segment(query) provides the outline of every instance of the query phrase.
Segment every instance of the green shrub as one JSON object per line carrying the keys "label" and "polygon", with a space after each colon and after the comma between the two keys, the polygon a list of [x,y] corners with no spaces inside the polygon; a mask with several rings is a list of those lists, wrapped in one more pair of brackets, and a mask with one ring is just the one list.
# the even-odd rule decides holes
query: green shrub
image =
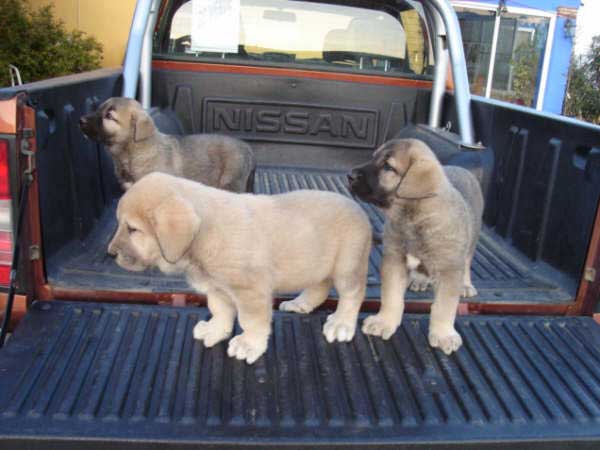
{"label": "green shrub", "polygon": [[565,115],[572,116],[593,123],[600,124],[600,35],[593,38],[592,44],[587,54],[581,59],[572,59],[569,77],[569,82],[565,101],[564,110]]}
{"label": "green shrub", "polygon": [[539,53],[536,47],[536,43],[530,41],[526,41],[518,46],[514,53],[511,63],[513,71],[513,88],[516,98],[524,105],[529,106],[533,106],[533,100],[535,92],[539,62]]}
{"label": "green shrub", "polygon": [[52,8],[49,4],[34,12],[25,0],[0,0],[0,27],[2,37],[0,39],[0,86],[10,86],[10,78],[8,64],[13,64],[19,69],[24,83],[99,68],[102,57],[102,46],[93,37],[87,36],[81,31],[67,31],[63,22],[54,17]]}

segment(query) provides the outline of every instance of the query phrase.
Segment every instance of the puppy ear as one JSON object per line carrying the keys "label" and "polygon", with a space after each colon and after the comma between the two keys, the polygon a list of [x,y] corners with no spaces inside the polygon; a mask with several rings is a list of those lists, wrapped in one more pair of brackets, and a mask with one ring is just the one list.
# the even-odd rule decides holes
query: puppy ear
{"label": "puppy ear", "polygon": [[174,263],[178,261],[190,247],[195,237],[198,232],[201,220],[189,202],[178,195],[170,196],[153,210],[151,220],[158,243],[163,257],[170,263]]}
{"label": "puppy ear", "polygon": [[397,189],[396,194],[399,198],[408,199],[420,199],[430,197],[436,194],[442,183],[444,175],[443,170],[438,162],[430,159],[418,159],[412,161]]}
{"label": "puppy ear", "polygon": [[134,113],[132,119],[132,130],[133,138],[134,142],[138,142],[146,139],[152,136],[155,132],[155,126],[151,117],[145,112],[145,111],[141,110]]}

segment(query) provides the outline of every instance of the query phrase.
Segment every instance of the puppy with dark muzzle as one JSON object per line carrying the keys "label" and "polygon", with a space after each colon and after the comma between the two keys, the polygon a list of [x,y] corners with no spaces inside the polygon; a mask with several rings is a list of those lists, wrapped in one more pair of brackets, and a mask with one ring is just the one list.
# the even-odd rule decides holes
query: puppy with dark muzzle
{"label": "puppy with dark muzzle", "polygon": [[226,136],[209,134],[181,136],[163,134],[157,130],[152,119],[136,100],[116,97],[107,100],[94,112],[80,118],[80,128],[87,137],[105,145],[112,157],[117,178],[123,189],[128,189],[133,183],[147,174],[156,171],[186,178],[214,187],[236,192],[252,192],[253,184],[253,176],[256,164],[255,157],[249,145],[240,140]]}
{"label": "puppy with dark muzzle", "polygon": [[471,282],[470,267],[481,228],[484,203],[481,188],[476,178],[468,171],[459,167],[442,167],[432,150],[423,142],[415,139],[398,139],[387,142],[375,151],[371,161],[354,169],[348,177],[351,191],[356,196],[381,208],[386,216],[383,239],[384,248],[381,269],[382,291],[380,312],[365,319],[362,329],[364,333],[389,339],[400,325],[404,309],[404,295],[409,281],[407,264],[414,261],[434,279],[435,298],[431,308],[429,332],[429,344],[449,354],[462,346],[462,338],[453,327],[460,295],[471,297],[477,293]]}

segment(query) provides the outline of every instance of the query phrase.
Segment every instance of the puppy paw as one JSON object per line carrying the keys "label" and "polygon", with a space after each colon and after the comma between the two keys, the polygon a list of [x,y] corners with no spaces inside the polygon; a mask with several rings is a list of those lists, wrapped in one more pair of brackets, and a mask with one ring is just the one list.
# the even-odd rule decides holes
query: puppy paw
{"label": "puppy paw", "polygon": [[409,274],[409,283],[408,287],[410,290],[419,292],[428,290],[434,283],[434,279],[416,270],[411,270]]}
{"label": "puppy paw", "polygon": [[134,183],[128,182],[123,182],[122,185],[122,189],[125,191],[131,188],[133,184]]}
{"label": "puppy paw", "polygon": [[352,340],[355,334],[356,324],[355,320],[349,320],[334,313],[328,316],[323,328],[323,333],[328,343],[332,343],[336,341],[341,342],[348,342]]}
{"label": "puppy paw", "polygon": [[295,298],[294,300],[286,301],[280,303],[279,308],[280,311],[291,312],[303,314],[306,314],[311,312],[313,308],[300,298]]}
{"label": "puppy paw", "polygon": [[378,314],[367,317],[363,322],[362,332],[367,335],[378,336],[387,341],[396,331],[400,323],[400,322],[391,320]]}
{"label": "puppy paw", "polygon": [[476,289],[473,285],[465,285],[463,288],[462,297],[464,298],[468,298],[476,296],[478,293]]}
{"label": "puppy paw", "polygon": [[231,330],[227,329],[220,324],[216,323],[212,320],[208,321],[199,321],[195,326],[193,330],[193,335],[194,339],[203,341],[205,347],[211,347],[220,342],[228,338],[231,334]]}
{"label": "puppy paw", "polygon": [[443,351],[446,355],[450,355],[452,352],[456,351],[461,347],[462,343],[462,339],[460,335],[452,328],[451,330],[442,332],[435,330],[430,330],[428,338],[430,345],[435,348],[438,348]]}
{"label": "puppy paw", "polygon": [[239,360],[244,360],[249,364],[253,363],[262,355],[266,352],[268,343],[268,338],[258,338],[255,336],[250,336],[246,333],[243,333],[232,338],[229,343],[227,352],[228,356],[233,357]]}

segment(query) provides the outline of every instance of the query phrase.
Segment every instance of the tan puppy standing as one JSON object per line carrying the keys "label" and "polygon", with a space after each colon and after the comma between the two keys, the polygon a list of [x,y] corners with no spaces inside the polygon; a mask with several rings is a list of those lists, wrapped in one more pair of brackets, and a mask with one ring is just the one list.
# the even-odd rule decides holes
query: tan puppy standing
{"label": "tan puppy standing", "polygon": [[210,347],[231,336],[236,314],[243,332],[229,341],[228,355],[252,363],[266,351],[270,329],[273,293],[304,290],[295,300],[283,304],[282,309],[310,312],[326,299],[333,284],[341,297],[336,312],[328,316],[323,332],[328,341],[348,341],[353,338],[360,306],[364,297],[372,232],[368,217],[356,203],[341,195],[329,192],[303,190],[273,196],[230,193],[187,180],[160,173],[153,173],[142,178],[123,195],[117,209],[118,228],[107,250],[122,268],[139,271],[156,265],[164,273],[183,272],[192,287],[206,294],[212,319],[198,323],[194,329],[194,337]]}
{"label": "tan puppy standing", "polygon": [[180,136],[160,133],[156,128],[152,119],[137,101],[127,98],[115,97],[107,100],[94,112],[80,118],[80,128],[89,138],[104,144],[112,157],[117,178],[125,191],[133,183],[148,173],[159,171],[201,182],[207,185],[235,192],[252,192],[253,176],[256,164],[254,155],[249,145],[242,141],[228,136],[207,134]]}
{"label": "tan puppy standing", "polygon": [[351,191],[359,197],[380,207],[386,215],[383,240],[384,246],[381,273],[382,284],[381,305],[379,313],[365,319],[362,329],[364,333],[389,339],[400,325],[404,309],[404,295],[409,282],[407,261],[413,260],[412,267],[419,263],[435,281],[435,298],[431,308],[429,343],[449,354],[461,347],[462,339],[453,327],[460,295],[475,296],[476,291],[471,282],[470,267],[482,223],[483,197],[478,181],[471,173],[460,167],[442,167],[434,154],[425,143],[414,139],[397,139],[386,143],[376,150],[371,161],[354,169],[349,177]]}

